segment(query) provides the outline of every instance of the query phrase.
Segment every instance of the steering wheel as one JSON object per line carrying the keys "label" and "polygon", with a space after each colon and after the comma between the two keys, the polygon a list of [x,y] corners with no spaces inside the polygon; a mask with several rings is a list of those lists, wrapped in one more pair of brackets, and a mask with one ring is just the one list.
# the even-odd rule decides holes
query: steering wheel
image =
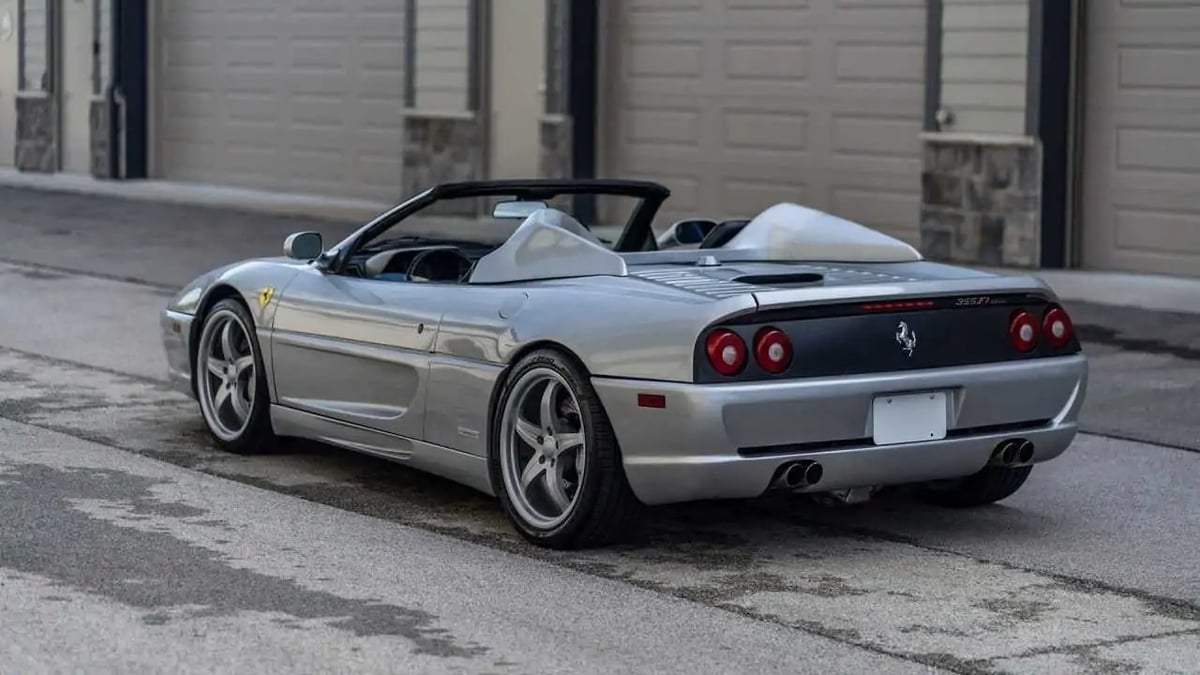
{"label": "steering wheel", "polygon": [[410,281],[454,282],[462,280],[471,268],[473,262],[453,247],[433,248],[422,251],[415,256],[408,267],[407,274]]}

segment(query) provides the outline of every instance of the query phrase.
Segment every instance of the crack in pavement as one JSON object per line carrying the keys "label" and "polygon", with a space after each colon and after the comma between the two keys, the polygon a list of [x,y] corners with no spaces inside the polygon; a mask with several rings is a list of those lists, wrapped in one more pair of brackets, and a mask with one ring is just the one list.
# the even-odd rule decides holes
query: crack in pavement
{"label": "crack in pavement", "polygon": [[1071,660],[1086,672],[1110,675],[1122,675],[1139,673],[1143,670],[1139,665],[1120,660],[1104,657],[1099,653],[1104,649],[1176,637],[1200,636],[1200,629],[1169,631],[1151,635],[1139,636],[1127,636],[1118,638],[1064,646],[1032,649],[1013,656],[996,659],[991,663],[974,665],[990,668],[993,673],[997,663],[1012,663],[1035,660],[1040,657],[1055,656],[1070,656]]}
{"label": "crack in pavement", "polygon": [[1193,635],[1200,636],[1200,628],[1169,631],[1147,635],[1127,636],[1105,640],[1100,640],[1070,645],[1039,648],[1035,648],[1005,658],[1009,660],[1054,653],[1063,653],[1080,650],[1088,650],[1170,637]]}
{"label": "crack in pavement", "polygon": [[62,470],[43,465],[2,463],[0,467],[0,484],[7,496],[0,504],[0,519],[6,523],[3,536],[9,543],[0,548],[0,568],[41,576],[73,589],[104,596],[127,606],[151,611],[142,620],[155,626],[171,620],[170,609],[186,608],[182,614],[193,617],[227,616],[246,611],[282,614],[299,621],[317,619],[358,636],[399,636],[412,642],[418,654],[452,657],[479,656],[486,648],[461,643],[436,625],[437,617],[422,610],[346,598],[302,587],[293,581],[232,566],[226,556],[159,531],[144,531],[101,519],[80,510],[75,504],[82,501],[100,502],[101,507],[137,514],[189,520],[194,524],[212,524],[200,518],[208,512],[191,505],[155,500],[152,489],[165,482],[119,471],[77,468]]}

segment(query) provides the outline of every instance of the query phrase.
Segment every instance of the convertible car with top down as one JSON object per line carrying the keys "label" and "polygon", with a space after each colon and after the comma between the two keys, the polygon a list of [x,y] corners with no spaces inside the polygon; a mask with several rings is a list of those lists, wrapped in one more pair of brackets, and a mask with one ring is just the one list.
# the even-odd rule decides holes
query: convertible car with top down
{"label": "convertible car with top down", "polygon": [[859,501],[879,490],[903,486],[928,502],[953,507],[990,504],[1016,493],[1035,465],[1058,457],[1073,441],[1086,388],[1087,363],[1069,317],[1050,288],[1033,276],[999,275],[931,261],[897,238],[818,210],[783,202],[745,220],[687,219],[657,231],[668,189],[654,182],[618,180],[499,180],[438,185],[404,201],[329,248],[315,231],[295,233],[284,242],[284,256],[240,261],[206,273],[182,289],[161,315],[171,381],[192,397],[217,444],[234,453],[266,451],[282,436],[311,439],[409,465],[495,495],[516,531],[538,545],[567,549],[617,541],[645,505],[756,497],[774,489]]}

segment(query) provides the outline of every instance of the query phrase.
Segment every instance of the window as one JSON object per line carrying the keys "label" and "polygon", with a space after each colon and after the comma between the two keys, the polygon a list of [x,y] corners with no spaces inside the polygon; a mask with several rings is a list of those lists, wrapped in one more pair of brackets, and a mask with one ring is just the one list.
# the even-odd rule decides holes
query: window
{"label": "window", "polygon": [[544,112],[549,115],[568,115],[568,75],[569,65],[570,5],[569,0],[546,0],[546,20],[545,83]]}
{"label": "window", "polygon": [[108,84],[112,81],[111,66],[112,48],[111,37],[113,33],[112,27],[113,11],[112,0],[94,0],[93,67],[92,82],[94,95],[103,95]]}
{"label": "window", "polygon": [[437,113],[460,113],[477,111],[478,105],[480,0],[407,0],[405,20],[406,77],[404,94],[407,107]]}
{"label": "window", "polygon": [[53,15],[50,0],[22,0],[18,5],[19,39],[19,90],[24,91],[48,92],[53,90],[52,63],[51,56]]}

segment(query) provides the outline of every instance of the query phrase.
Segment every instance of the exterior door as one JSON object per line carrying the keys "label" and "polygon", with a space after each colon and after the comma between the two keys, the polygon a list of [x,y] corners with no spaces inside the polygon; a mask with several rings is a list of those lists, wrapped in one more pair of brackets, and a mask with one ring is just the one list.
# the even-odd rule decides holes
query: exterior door
{"label": "exterior door", "polygon": [[1087,52],[1083,60],[1085,74],[1084,137],[1081,164],[1082,185],[1081,244],[1084,267],[1147,273],[1200,277],[1200,114],[1200,6],[1190,3],[1087,2]]}
{"label": "exterior door", "polygon": [[90,133],[90,110],[94,87],[93,81],[96,49],[95,8],[92,0],[66,0],[59,5],[62,10],[60,22],[61,35],[60,48],[57,55],[62,65],[62,87],[60,91],[62,151],[61,171],[73,173],[89,173],[91,168]]}
{"label": "exterior door", "polygon": [[645,177],[661,181],[673,190],[655,226],[664,229],[674,219],[699,215],[717,218],[751,217],[775,203],[789,200],[827,211],[916,243],[918,239],[921,157],[920,135],[924,95],[926,0],[783,2],[628,0],[602,3],[605,67],[602,116],[604,141],[598,149],[606,177]]}
{"label": "exterior door", "polygon": [[409,438],[423,440],[425,408],[431,359],[440,318],[446,305],[446,289],[432,284],[382,281],[325,274],[307,267],[281,292],[275,314],[272,348],[276,396],[280,405]]}
{"label": "exterior door", "polygon": [[18,80],[19,56],[17,26],[18,21],[16,0],[0,0],[0,167],[7,167],[13,165],[15,161],[16,117],[16,93],[18,89]]}
{"label": "exterior door", "polygon": [[155,133],[153,148],[156,177],[171,180],[320,195],[393,203],[399,194],[404,153],[405,9],[412,4],[401,0],[257,0],[163,0],[149,3],[156,18],[153,37]]}

